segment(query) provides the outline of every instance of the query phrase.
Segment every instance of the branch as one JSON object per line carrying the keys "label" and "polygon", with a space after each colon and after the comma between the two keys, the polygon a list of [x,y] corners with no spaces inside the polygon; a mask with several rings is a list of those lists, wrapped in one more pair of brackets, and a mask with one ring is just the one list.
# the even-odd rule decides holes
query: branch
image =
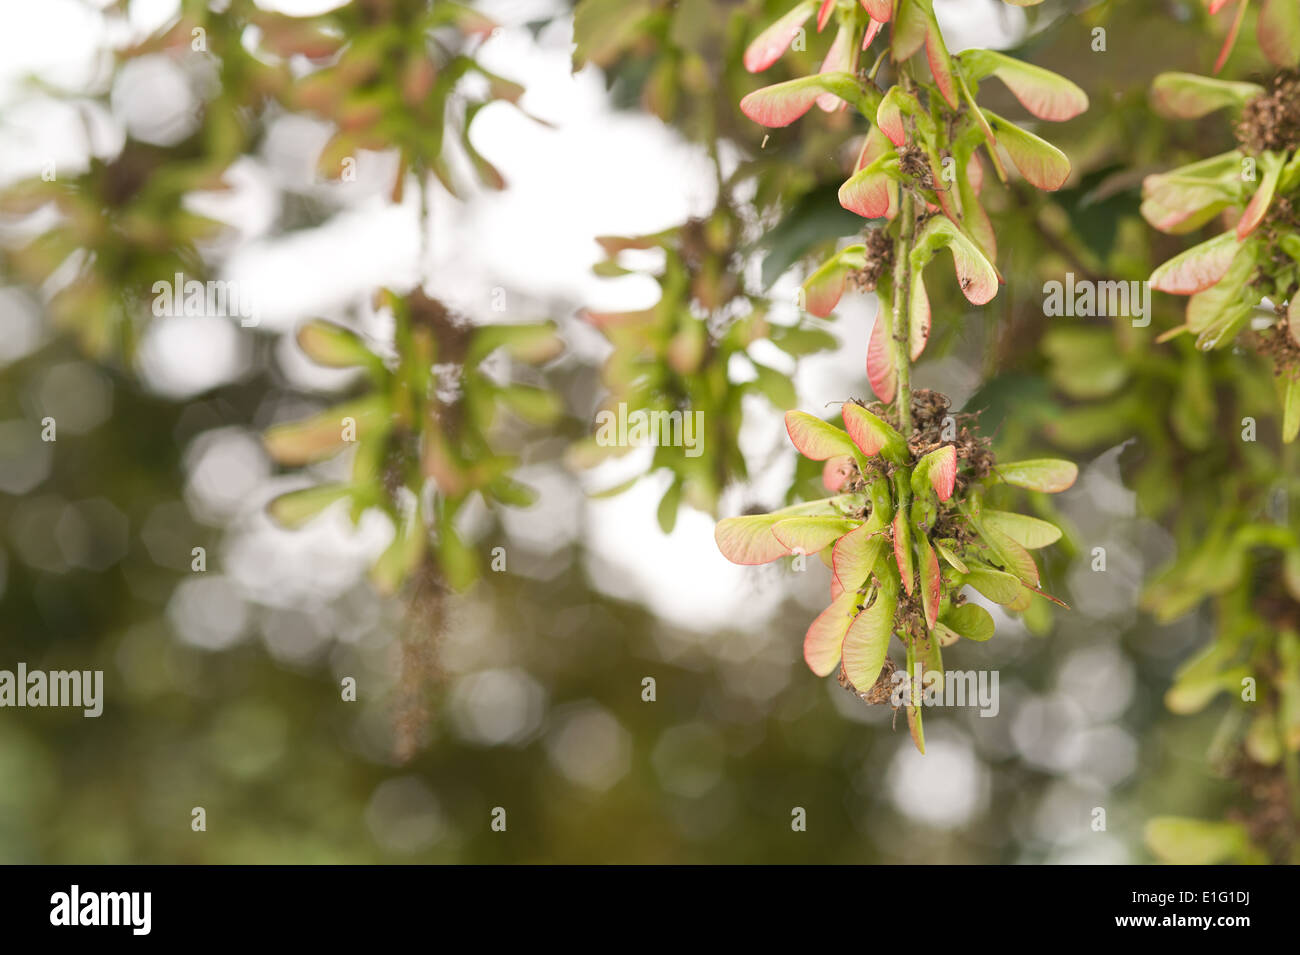
{"label": "branch", "polygon": [[910,297],[911,275],[910,257],[915,231],[915,210],[913,197],[907,189],[900,189],[901,226],[894,253],[893,296],[892,351],[897,382],[896,401],[899,413],[900,430],[906,439],[912,432],[910,373]]}

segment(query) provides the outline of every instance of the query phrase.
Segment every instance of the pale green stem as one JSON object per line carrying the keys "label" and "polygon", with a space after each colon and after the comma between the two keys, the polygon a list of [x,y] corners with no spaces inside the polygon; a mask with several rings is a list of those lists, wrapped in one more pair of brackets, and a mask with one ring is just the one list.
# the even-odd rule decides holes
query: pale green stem
{"label": "pale green stem", "polygon": [[912,434],[910,366],[910,296],[911,276],[910,253],[913,245],[915,226],[915,211],[913,196],[904,188],[900,196],[901,229],[894,251],[893,278],[894,285],[892,327],[892,351],[897,383],[896,400],[899,414],[900,430],[905,438]]}

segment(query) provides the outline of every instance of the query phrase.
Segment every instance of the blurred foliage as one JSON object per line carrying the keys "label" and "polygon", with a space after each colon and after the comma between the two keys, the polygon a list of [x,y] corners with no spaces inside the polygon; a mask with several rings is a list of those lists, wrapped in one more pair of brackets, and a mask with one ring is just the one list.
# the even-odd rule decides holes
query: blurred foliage
{"label": "blurred foliage", "polygon": [[[667,411],[702,415],[708,429],[700,456],[686,456],[671,448],[658,448],[650,470],[668,469],[673,476],[658,509],[661,528],[671,532],[682,504],[716,514],[721,494],[749,476],[738,442],[746,394],[759,394],[784,412],[796,404],[791,375],[757,360],[747,349],[758,340],[768,340],[794,359],[833,347],[837,340],[801,311],[792,323],[770,320],[761,293],[810,248],[854,231],[849,216],[828,216],[808,203],[791,211],[790,202],[824,188],[836,165],[826,160],[835,138],[793,137],[769,145],[767,135],[737,112],[735,102],[753,87],[743,60],[749,38],[751,5],[709,0],[689,4],[581,2],[575,9],[575,68],[591,62],[604,68],[615,103],[636,104],[707,146],[714,169],[717,191],[712,212],[655,235],[600,238],[608,259],[595,268],[599,275],[616,276],[628,272],[618,261],[624,250],[662,249],[666,260],[653,274],[661,289],[658,303],[643,312],[587,315],[615,347],[602,376],[611,392],[602,410],[640,414]],[[575,445],[568,458],[575,467],[589,467],[628,449],[601,447],[594,436]],[[760,289],[747,276],[746,263],[760,245],[766,250]],[[733,382],[735,357],[754,371],[751,382]]]}
{"label": "blurred foliage", "polygon": [[[184,3],[163,30],[117,49],[94,90],[53,92],[111,120],[111,76],[131,59],[162,55],[182,64],[202,102],[195,128],[176,141],[92,143],[86,172],[6,186],[3,274],[48,321],[52,335],[0,373],[0,632],[6,666],[104,669],[109,703],[98,720],[71,710],[5,710],[0,725],[0,860],[24,862],[606,862],[1033,862],[1143,852],[1176,861],[1295,861],[1300,723],[1300,550],[1296,453],[1271,374],[1277,355],[1243,333],[1198,350],[1166,296],[1152,298],[1149,319],[1044,317],[1047,281],[1142,281],[1192,240],[1150,230],[1141,209],[1170,171],[1231,143],[1223,112],[1175,123],[1153,110],[1146,89],[1159,72],[1204,73],[1240,6],[1211,17],[1199,0],[1031,6],[1027,39],[1000,55],[943,52],[925,1],[896,5],[871,42],[915,56],[917,87],[899,92],[896,62],[859,55],[880,3],[579,0],[574,63],[600,67],[615,104],[654,115],[710,154],[718,185],[711,210],[654,235],[604,239],[602,274],[649,273],[662,294],[647,312],[595,320],[613,346],[600,369],[558,352],[551,323],[470,324],[418,288],[380,292],[374,309],[389,341],[320,318],[297,330],[296,345],[320,366],[355,370],[339,405],[284,382],[267,336],[251,332],[250,366],[238,381],[176,403],[151,394],[127,371],[157,280],[215,275],[223,234],[187,200],[222,188],[232,163],[258,149],[270,118],[301,111],[333,124],[316,173],[338,178],[359,149],[396,155],[393,190],[444,188],[462,197],[506,183],[470,141],[471,122],[489,102],[520,103],[522,88],[477,62],[494,24],[462,3],[356,0],[319,17],[284,17],[244,0]],[[1082,488],[1056,499],[1015,500],[962,457],[947,501],[918,469],[945,441],[899,460],[868,508],[864,448],[799,463],[770,500],[803,509],[833,493],[863,497],[844,532],[877,532],[907,497],[911,548],[870,563],[884,589],[946,548],[957,562],[912,581],[927,634],[983,636],[987,614],[955,594],[975,560],[1014,580],[1016,604],[1030,577],[1074,607],[1064,613],[1033,597],[1024,624],[999,621],[998,641],[952,640],[942,665],[1002,670],[1002,719],[946,709],[927,712],[925,764],[879,708],[804,672],[797,645],[821,599],[785,561],[754,571],[742,586],[788,595],[762,628],[683,629],[608,591],[611,569],[575,535],[549,550],[514,536],[498,505],[526,506],[520,460],[564,481],[554,459],[599,448],[571,435],[565,407],[706,411],[705,455],[657,452],[650,469],[671,472],[658,520],[671,530],[684,506],[718,513],[754,475],[738,444],[745,398],[793,408],[792,377],[755,359],[764,339],[797,360],[833,347],[823,302],[871,289],[934,317],[916,379],[967,396],[951,413],[974,416],[1003,461],[1038,460],[1049,443],[1080,464]],[[359,526],[380,513],[398,532],[364,581],[280,602],[255,598],[234,550],[244,529],[205,512],[193,484],[196,455],[213,433],[255,439],[284,467],[270,515],[306,534],[344,513]],[[964,255],[971,283],[997,269],[997,296],[976,310],[963,279],[891,290],[903,195],[918,196],[916,279],[941,247]],[[1132,496],[1130,570],[1089,496],[1110,461]],[[740,109],[792,81],[809,108],[831,93],[817,121],[764,129]],[[793,6],[809,29],[758,79],[746,69],[746,50]],[[1040,96],[1076,94],[1017,61],[1068,75],[1094,106],[1037,138]],[[103,410],[102,420],[42,444],[38,423],[58,398]],[[1225,62],[1241,84],[1276,71],[1242,40]],[[1096,598],[1097,579],[1134,584],[1143,611]],[[234,635],[221,649],[206,648],[188,632],[197,617]],[[1292,265],[1268,254],[1268,295],[1293,286]],[[766,292],[791,275],[808,281],[801,301],[767,301]],[[1023,174],[998,185],[988,148],[1003,148]],[[1285,199],[1289,158],[1257,166]],[[1049,525],[1062,536],[1038,564],[1027,553]],[[1232,195],[1197,227],[1259,193],[1218,183]],[[841,205],[847,180],[886,206]],[[930,522],[954,511],[965,520],[955,537]],[[1115,565],[1106,575],[1087,565],[1104,543]],[[500,547],[509,567],[472,582]],[[1109,833],[1088,828],[1094,806],[1108,809]],[[925,815],[932,796],[952,798],[950,815]],[[872,409],[887,429],[902,427],[887,402]],[[206,807],[208,831],[190,829],[193,806]],[[490,828],[495,808],[508,811],[507,832]],[[861,368],[869,343],[845,341]]]}
{"label": "blurred foliage", "polygon": [[427,558],[432,571],[458,591],[470,585],[480,572],[476,556],[457,534],[456,521],[468,496],[477,492],[492,501],[525,508],[534,502],[531,493],[508,475],[517,460],[493,451],[490,438],[503,408],[533,425],[553,425],[561,411],[554,393],[523,383],[496,384],[482,367],[499,349],[514,360],[538,364],[553,358],[563,347],[552,325],[542,324],[474,326],[419,290],[403,298],[384,290],[377,297],[395,326],[392,368],[356,334],[336,324],[318,320],[299,328],[297,339],[302,350],[317,363],[334,368],[365,368],[373,388],[363,396],[322,411],[309,419],[273,426],[263,437],[270,458],[287,467],[301,467],[329,458],[355,444],[349,482],[318,485],[282,495],[269,504],[270,514],[286,527],[299,527],[336,502],[346,500],[354,524],[371,508],[381,509],[397,528],[394,539],[375,564],[370,578],[381,593],[392,595]]}
{"label": "blurred foliage", "polygon": [[70,180],[36,179],[15,185],[0,196],[0,210],[9,215],[27,215],[52,205],[60,218],[51,228],[5,256],[12,276],[35,287],[47,286],[72,264],[75,271],[70,278],[58,283],[46,304],[52,321],[76,335],[84,350],[95,358],[133,351],[140,333],[138,316],[150,314],[155,282],[173,283],[175,274],[203,275],[206,271],[195,243],[218,232],[219,223],[184,209],[184,198],[197,189],[221,189],[220,171],[194,144],[187,159],[184,150],[169,151],[129,140],[118,155],[106,161],[92,157],[89,171]]}
{"label": "blurred foliage", "polygon": [[[1221,691],[1234,698],[1234,706],[1216,709],[1220,725],[1207,728],[1206,756],[1212,773],[1237,783],[1237,803],[1227,824],[1174,816],[1153,819],[1146,832],[1148,846],[1167,862],[1296,861],[1300,795],[1294,708],[1300,687],[1291,659],[1300,593],[1295,572],[1300,553],[1293,508],[1300,497],[1294,449],[1281,443],[1293,431],[1282,418],[1264,350],[1231,346],[1259,300],[1238,288],[1245,311],[1207,310],[1218,293],[1216,310],[1231,298],[1223,288],[1189,308],[1185,325],[1170,320],[1167,299],[1155,295],[1143,320],[1115,322],[1110,330],[1082,327],[1052,328],[1040,340],[1046,375],[1068,404],[1043,413],[1043,431],[1074,453],[1124,444],[1120,468],[1140,510],[1170,529],[1177,552],[1149,575],[1140,603],[1158,625],[1186,622],[1192,612],[1209,613],[1215,638],[1181,666],[1164,698],[1172,711],[1186,714],[1206,709]],[[1171,234],[1194,232],[1223,212],[1233,246],[1244,205],[1241,152],[1166,173],[1154,170],[1203,153],[1206,131],[1168,120],[1170,112],[1209,123],[1218,118],[1203,107],[1206,91],[1230,89],[1233,96],[1259,96],[1263,87],[1198,80],[1182,70],[1193,64],[1175,60],[1179,71],[1156,76],[1149,102],[1131,95],[1086,138],[1100,166],[1090,194],[1040,209],[1039,226],[1061,258],[1042,272],[1072,271],[1081,279],[1142,280],[1162,258],[1171,260],[1151,273],[1151,285],[1165,291],[1176,263],[1196,257],[1135,228],[1141,217]],[[1184,39],[1189,50],[1216,42],[1208,22],[1190,22],[1201,34]],[[1242,241],[1242,261],[1268,258],[1262,239]],[[1284,303],[1293,292],[1261,278],[1261,291]],[[1213,184],[1198,178],[1213,167],[1230,173]],[[1134,24],[1127,18],[1109,37],[1130,36]],[[1098,23],[1114,22],[1115,11],[1099,11]],[[1284,398],[1288,374],[1278,368]],[[1128,154],[1127,167],[1108,161]]]}
{"label": "blurred foliage", "polygon": [[[1195,231],[1221,214],[1230,228],[1163,263],[1151,276],[1152,285],[1161,291],[1189,295],[1186,324],[1166,333],[1165,339],[1185,332],[1195,335],[1198,349],[1224,348],[1245,330],[1258,349],[1272,359],[1283,409],[1282,440],[1292,442],[1300,433],[1300,255],[1300,222],[1293,208],[1300,191],[1300,79],[1279,72],[1268,89],[1253,83],[1218,81],[1189,74],[1163,74],[1155,79],[1154,96],[1164,112],[1180,118],[1197,118],[1224,106],[1236,106],[1240,115],[1235,129],[1242,148],[1144,179],[1143,215],[1156,228],[1177,234]],[[1263,329],[1253,327],[1257,307],[1272,303],[1277,317]],[[1300,16],[1298,12],[1294,53],[1288,52],[1287,66],[1300,64]]]}
{"label": "blurred foliage", "polygon": [[[962,639],[984,642],[994,634],[994,619],[981,605],[966,602],[965,586],[1008,610],[1043,613],[1034,596],[1065,606],[1041,589],[1039,569],[1030,551],[1059,541],[1062,531],[1051,523],[1026,515],[985,506],[986,492],[1002,484],[1050,494],[1070,488],[1078,474],[1074,463],[1051,458],[995,464],[987,442],[973,433],[971,415],[960,421],[948,413],[949,400],[935,392],[918,391],[912,396],[915,431],[905,438],[882,404],[844,403],[844,432],[804,412],[790,411],[784,419],[792,442],[809,460],[824,461],[823,484],[834,496],[769,513],[723,519],[715,531],[720,550],[733,562],[749,565],[817,553],[832,571],[829,605],[809,627],[804,644],[804,659],[818,677],[839,671],[839,682],[869,703],[904,704],[914,744],[925,754],[921,692],[944,692],[943,649]],[[907,652],[904,676],[912,690],[904,696],[888,649],[896,634]]]}
{"label": "blurred foliage", "polygon": [[[0,189],[0,210],[12,228],[5,252],[6,272],[17,280],[42,289],[51,321],[75,334],[85,352],[95,357],[132,357],[159,280],[171,283],[178,273],[202,281],[212,276],[201,246],[219,235],[221,224],[194,212],[186,203],[194,194],[224,191],[226,169],[256,140],[256,118],[288,80],[287,66],[261,58],[305,51],[325,56],[329,49],[315,49],[323,37],[290,18],[264,12],[248,0],[237,0],[218,13],[202,2],[186,0],[174,26],[141,42],[112,52],[118,70],[141,56],[167,56],[186,64],[188,82],[204,104],[198,128],[180,142],[163,145],[127,139],[111,156],[96,155],[91,117],[110,111],[112,69],[97,87],[84,93],[54,89],[49,91],[81,107],[90,154],[88,170],[71,178],[49,165],[39,176]],[[24,235],[21,224],[53,211],[54,219],[34,237]],[[243,39],[249,26],[259,27],[270,47],[249,50]],[[130,4],[122,0],[108,6],[109,13],[126,17]]]}
{"label": "blurred foliage", "polygon": [[[674,476],[660,504],[659,518],[662,529],[671,534],[681,502],[713,514],[724,489],[748,475],[738,439],[743,421],[744,397],[758,395],[783,412],[795,406],[797,399],[791,376],[756,359],[747,349],[758,340],[768,340],[793,358],[835,347],[836,339],[810,318],[793,325],[770,326],[766,318],[766,301],[744,290],[743,252],[739,247],[740,219],[724,204],[706,220],[695,220],[653,236],[599,238],[608,258],[596,267],[598,274],[610,276],[630,273],[617,262],[622,251],[662,251],[664,264],[655,276],[661,287],[660,300],[650,309],[627,313],[583,313],[615,347],[602,369],[602,380],[610,392],[599,413],[611,419],[664,412],[704,423],[704,433],[692,436],[698,447],[689,451],[662,442],[656,449],[649,468],[670,470]],[[599,429],[571,449],[568,458],[573,467],[591,467],[631,449]],[[751,382],[735,383],[733,366],[738,359],[752,367],[755,377]]]}

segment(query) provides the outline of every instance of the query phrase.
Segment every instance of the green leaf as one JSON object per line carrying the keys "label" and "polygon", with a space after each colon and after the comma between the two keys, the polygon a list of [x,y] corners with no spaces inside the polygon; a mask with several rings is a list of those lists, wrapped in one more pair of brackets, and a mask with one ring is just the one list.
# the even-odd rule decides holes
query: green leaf
{"label": "green leaf", "polygon": [[939,249],[947,247],[953,256],[954,266],[962,293],[972,304],[981,305],[991,300],[997,293],[999,278],[997,271],[980,250],[946,215],[936,215],[928,219],[918,235],[911,257],[911,264],[914,270],[920,271]]}
{"label": "green leaf", "polygon": [[379,395],[339,405],[305,420],[272,426],[263,434],[263,444],[269,455],[279,463],[290,466],[299,466],[318,461],[336,454],[353,442],[348,440],[354,429],[356,442],[376,441],[388,432],[387,401]]}
{"label": "green leaf", "polygon": [[398,522],[393,539],[372,567],[369,575],[372,583],[378,592],[384,595],[392,595],[400,589],[402,584],[419,563],[426,550],[428,535],[419,514],[419,508],[412,508],[411,515]]}
{"label": "green leaf", "polygon": [[795,447],[806,457],[815,461],[822,461],[834,456],[844,454],[856,456],[859,452],[853,441],[847,433],[812,415],[799,411],[788,411],[784,417],[788,434]]}
{"label": "green leaf", "polygon": [[724,556],[737,564],[763,564],[786,555],[789,551],[772,533],[772,528],[777,522],[798,516],[840,516],[845,512],[862,508],[863,496],[859,494],[847,494],[790,506],[768,514],[748,515],[723,519],[715,526],[715,540]]}
{"label": "green leaf", "polygon": [[380,364],[378,357],[369,350],[362,339],[353,332],[334,323],[322,320],[314,320],[300,327],[296,336],[298,344],[307,355],[318,364],[337,368],[363,366],[373,367]]}
{"label": "green leaf", "polygon": [[919,698],[920,688],[916,684],[914,677],[916,670],[916,660],[915,645],[912,641],[907,646],[906,671],[908,675],[908,682],[909,692],[906,712],[910,735],[918,751],[924,756],[925,751],[922,710]]}
{"label": "green leaf", "polygon": [[1257,39],[1260,49],[1273,64],[1280,69],[1295,69],[1300,63],[1300,6],[1292,0],[1265,0],[1258,16],[1256,28]]}
{"label": "green leaf", "polygon": [[1245,750],[1251,760],[1263,766],[1276,766],[1281,759],[1283,751],[1283,746],[1275,719],[1271,713],[1266,712],[1255,715],[1245,737]]}
{"label": "green leaf", "polygon": [[1039,575],[1035,561],[1028,551],[999,530],[986,526],[981,519],[977,524],[981,538],[1006,571],[1015,575],[1024,583],[1036,588],[1039,583]]}
{"label": "green leaf", "polygon": [[746,48],[743,58],[743,65],[748,72],[755,73],[765,70],[773,64],[784,54],[802,25],[812,13],[816,5],[815,0],[803,0],[766,28]]}
{"label": "green leaf", "polygon": [[866,692],[873,686],[881,673],[892,633],[896,600],[885,588],[876,590],[874,602],[857,616],[847,630],[842,649],[843,666],[850,681],[861,692]]}
{"label": "green leaf", "polygon": [[1141,214],[1156,228],[1172,234],[1182,234],[1198,229],[1225,208],[1236,203],[1243,190],[1241,175],[1243,153],[1237,149],[1207,159],[1180,167],[1168,173],[1147,175],[1143,180]]}
{"label": "green leaf", "polygon": [[657,510],[657,519],[660,527],[664,534],[668,535],[672,533],[676,523],[678,511],[682,499],[684,483],[680,476],[671,482],[660,501]]}
{"label": "green leaf", "polygon": [[1262,853],[1251,844],[1248,833],[1241,824],[1233,822],[1215,822],[1182,817],[1164,816],[1150,819],[1145,826],[1144,835],[1148,848],[1164,862],[1176,864],[1209,865],[1227,862],[1264,862]]}
{"label": "green leaf", "polygon": [[512,358],[531,364],[542,364],[559,355],[563,350],[563,341],[559,336],[556,325],[550,321],[522,324],[497,324],[482,326],[476,329],[468,352],[469,364],[474,364],[484,359],[494,350],[503,347]]}
{"label": "green leaf", "polygon": [[1232,338],[1226,333],[1249,317],[1257,298],[1249,287],[1249,281],[1255,269],[1256,244],[1253,240],[1239,244],[1227,270],[1215,284],[1190,296],[1186,311],[1187,329],[1198,336],[1198,345],[1207,350],[1218,344],[1227,344]]}
{"label": "green leaf", "polygon": [[917,546],[922,608],[928,630],[934,630],[937,621],[942,593],[938,556],[925,535],[922,533],[917,536]]}
{"label": "green leaf", "polygon": [[948,564],[963,574],[968,573],[969,569],[965,562],[958,557],[949,547],[942,543],[936,543],[936,550],[944,559]]}
{"label": "green leaf", "polygon": [[957,465],[956,448],[951,445],[945,445],[926,454],[916,463],[911,478],[911,486],[914,494],[918,496],[934,491],[940,501],[948,501],[954,490]]}
{"label": "green leaf", "polygon": [[898,157],[893,151],[880,156],[864,167],[854,172],[840,187],[837,194],[839,203],[843,208],[867,219],[878,219],[886,216],[890,209],[892,183],[900,178]]}
{"label": "green leaf", "polygon": [[991,638],[994,633],[994,622],[992,616],[982,607],[976,604],[968,603],[951,609],[940,618],[941,625],[947,628],[953,633],[965,639],[977,642],[984,642]]}
{"label": "green leaf", "polygon": [[931,633],[920,639],[917,643],[915,653],[916,660],[921,666],[923,683],[930,683],[935,692],[942,693],[944,686],[944,671],[941,645],[938,633]]}
{"label": "green leaf", "polygon": [[786,555],[790,551],[772,532],[772,526],[782,518],[769,514],[724,518],[715,526],[715,541],[723,555],[735,564],[752,565],[767,563]]}
{"label": "green leaf", "polygon": [[995,603],[1006,605],[1014,604],[1020,599],[1023,588],[1017,576],[982,565],[973,564],[964,582]]}
{"label": "green leaf", "polygon": [[906,441],[900,433],[886,422],[855,402],[845,402],[842,408],[842,417],[852,444],[868,457],[878,454],[895,463],[900,463],[906,459],[907,451]]}
{"label": "green leaf", "polygon": [[592,273],[598,277],[607,278],[615,278],[633,274],[632,270],[628,269],[612,259],[607,259],[598,262],[592,266]]}
{"label": "green leaf", "polygon": [[1050,191],[1058,190],[1069,177],[1071,167],[1068,158],[1057,147],[988,110],[982,112],[998,136],[998,141],[1007,151],[1016,167],[1027,180],[1039,189]]}
{"label": "green leaf", "polygon": [[755,384],[759,391],[766,396],[777,409],[784,411],[790,409],[799,402],[794,386],[789,377],[771,368],[750,360],[758,375]]}
{"label": "green leaf", "polygon": [[808,554],[818,553],[858,526],[858,522],[846,518],[824,517],[795,517],[778,521],[772,528],[772,533],[789,552]]}
{"label": "green leaf", "polygon": [[1130,373],[1128,365],[1116,351],[1111,332],[1094,329],[1061,327],[1054,329],[1044,336],[1041,348],[1051,360],[1051,378],[1069,397],[1087,399],[1103,398],[1114,393],[1128,380]]}
{"label": "green leaf", "polygon": [[290,528],[300,527],[319,514],[336,501],[347,498],[352,490],[345,484],[327,484],[290,492],[277,496],[268,505],[268,511],[271,517],[283,526]]}
{"label": "green leaf", "polygon": [[801,357],[819,352],[833,350],[838,347],[838,340],[829,332],[819,328],[778,326],[772,329],[770,341],[792,357]]}
{"label": "green leaf", "polygon": [[935,83],[948,106],[955,111],[959,109],[959,104],[953,63],[945,43],[938,23],[931,6],[927,13],[927,30],[925,38],[926,57]]}
{"label": "green leaf", "polygon": [[901,508],[895,514],[892,524],[894,557],[905,592],[910,596],[915,591],[915,563],[911,545],[911,527],[906,518],[906,511]]}
{"label": "green leaf", "polygon": [[478,565],[476,553],[465,544],[455,532],[449,519],[441,521],[438,544],[439,565],[444,577],[453,590],[460,592],[468,588],[478,578]]}
{"label": "green leaf", "polygon": [[1033,549],[1045,547],[1060,539],[1062,532],[1054,524],[1026,515],[998,510],[986,509],[980,513],[980,520],[990,528],[999,531],[1023,547]]}
{"label": "green leaf", "polygon": [[1089,103],[1086,93],[1074,83],[1054,72],[991,50],[976,49],[962,53],[959,58],[963,71],[968,79],[976,81],[993,74],[1006,85],[1026,109],[1038,118],[1051,121],[1066,121],[1087,110]]}
{"label": "green leaf", "polygon": [[1237,254],[1239,246],[1235,232],[1230,230],[1197,245],[1162,264],[1151,275],[1149,281],[1154,288],[1168,293],[1189,295],[1207,289],[1224,277]]}
{"label": "green leaf", "polygon": [[745,96],[740,103],[740,108],[747,117],[765,127],[776,128],[787,126],[805,114],[823,93],[832,94],[861,109],[872,97],[861,88],[853,74],[845,72],[828,72],[799,78],[759,89]]}
{"label": "green leaf", "polygon": [[832,568],[835,579],[843,591],[857,591],[869,580],[885,546],[885,539],[876,521],[870,521],[863,524],[841,537],[835,543],[832,560]]}
{"label": "green leaf", "polygon": [[858,606],[863,597],[855,591],[847,591],[832,602],[812,623],[806,633],[803,647],[805,661],[814,674],[823,677],[833,672],[840,662],[842,648],[848,629],[858,613]]}
{"label": "green leaf", "polygon": [[1286,380],[1284,387],[1282,439],[1286,443],[1290,443],[1296,440],[1297,436],[1300,432],[1300,377],[1291,377]]}
{"label": "green leaf", "polygon": [[1073,462],[1059,459],[1034,459],[997,465],[994,470],[1003,482],[1021,488],[1049,493],[1061,492],[1072,486],[1077,478],[1078,468]]}
{"label": "green leaf", "polygon": [[555,393],[532,386],[514,384],[501,389],[496,393],[496,397],[504,406],[521,419],[531,424],[544,426],[552,424],[558,420],[563,413],[563,403]]}
{"label": "green leaf", "polygon": [[1263,220],[1272,202],[1284,163],[1284,157],[1276,152],[1266,151],[1258,157],[1262,175],[1257,188],[1237,225],[1236,234],[1239,241],[1245,239]]}
{"label": "green leaf", "polygon": [[904,0],[895,5],[895,14],[892,33],[891,54],[894,62],[901,62],[911,57],[924,43],[928,29],[927,12],[928,3],[923,4],[917,0]]}
{"label": "green leaf", "polygon": [[1152,98],[1157,110],[1167,115],[1179,118],[1195,119],[1225,107],[1242,107],[1250,100],[1264,92],[1263,87],[1252,83],[1227,81],[1199,75],[1179,72],[1166,72],[1156,77],[1152,84]]}
{"label": "green leaf", "polygon": [[506,475],[499,475],[487,486],[487,493],[498,502],[507,506],[522,508],[532,507],[537,501],[537,493],[533,488],[512,479]]}
{"label": "green leaf", "polygon": [[652,0],[581,0],[574,10],[573,37],[574,43],[573,66],[576,71],[590,61],[603,66],[612,62],[626,46],[638,36],[641,22],[655,10]]}
{"label": "green leaf", "polygon": [[802,287],[804,294],[806,311],[821,318],[828,317],[843,295],[848,273],[854,269],[861,268],[865,263],[865,246],[858,244],[842,249],[817,268],[805,281]]}

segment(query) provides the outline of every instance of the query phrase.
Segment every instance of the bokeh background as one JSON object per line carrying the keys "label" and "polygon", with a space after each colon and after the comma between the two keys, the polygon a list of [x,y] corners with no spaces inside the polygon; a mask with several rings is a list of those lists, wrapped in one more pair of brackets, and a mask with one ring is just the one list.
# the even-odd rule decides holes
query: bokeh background
{"label": "bokeh background", "polygon": [[[626,28],[574,71],[573,8],[551,0],[492,0],[475,6],[500,24],[475,55],[525,88],[523,108],[495,102],[474,118],[473,144],[504,176],[505,190],[432,188],[391,201],[395,157],[363,153],[355,182],[323,182],[313,171],[331,124],[287,109],[268,109],[226,173],[227,192],[192,191],[185,206],[229,225],[199,249],[212,274],[258,289],[260,324],[201,317],[152,320],[125,360],[95,360],[47,315],[49,288],[32,286],[7,259],[0,295],[0,667],[103,669],[107,701],[98,720],[71,710],[0,709],[0,862],[1145,862],[1142,824],[1158,812],[1220,818],[1232,789],[1204,761],[1220,711],[1174,717],[1161,701],[1175,667],[1209,639],[1211,621],[1199,611],[1159,626],[1137,606],[1144,580],[1175,551],[1169,532],[1143,514],[1125,477],[1125,457],[1143,452],[1142,433],[1065,451],[1081,463],[1080,481],[1057,502],[1071,534],[1046,567],[1046,586],[1072,604],[1036,631],[1000,614],[992,642],[952,648],[947,666],[1000,671],[1000,713],[990,720],[974,710],[929,711],[925,757],[884,707],[869,707],[804,667],[800,641],[828,586],[823,566],[738,568],[716,553],[712,515],[684,506],[670,535],[655,520],[669,475],[654,471],[616,497],[590,496],[647,471],[648,451],[576,473],[564,453],[591,430],[608,345],[577,313],[648,307],[661,292],[650,275],[597,276],[598,236],[651,233],[709,213],[718,199],[718,175],[770,148],[805,151],[804,176],[790,180],[783,219],[749,195],[744,281],[771,301],[772,322],[792,324],[808,254],[853,234],[862,223],[819,207],[842,177],[843,118],[819,115],[765,137],[735,110],[734,86],[725,52],[772,20],[787,4],[699,0],[695,32],[637,38],[634,14],[656,4],[629,2]],[[376,595],[365,571],[393,533],[385,518],[330,511],[300,531],[281,529],[265,515],[268,500],[303,481],[276,468],[261,447],[263,428],[347,393],[355,378],[311,364],[288,333],[315,316],[375,332],[367,305],[374,288],[418,285],[478,322],[496,322],[502,289],[511,320],[554,319],[568,349],[543,371],[567,409],[562,426],[516,438],[523,479],[541,495],[533,508],[473,509],[463,531],[479,550],[503,547],[507,566],[447,601],[436,624],[414,602]],[[1007,285],[985,310],[937,298],[936,339],[915,380],[976,408],[1000,451],[1062,453],[1047,427],[1064,406],[1045,339],[1041,282],[1087,261],[1139,279],[1172,251],[1137,218],[1139,174],[1197,155],[1205,129],[1153,120],[1144,90],[1160,69],[1203,69],[1217,48],[1195,3],[1048,4],[1027,12],[990,0],[935,1],[950,47],[1012,48],[1083,85],[1094,107],[1052,135],[1076,164],[1070,185],[1050,200],[1013,187],[993,203]],[[0,1],[0,186],[42,173],[79,176],[134,142],[162,149],[164,170],[227,103],[212,59],[157,52],[118,62],[112,54],[160,33],[179,15],[177,2]],[[857,294],[826,324],[838,347],[797,362],[764,341],[753,357],[792,376],[801,409],[868,393],[863,362],[875,301]],[[795,467],[775,406],[750,394],[739,438],[752,478],[725,490],[719,512],[778,505]],[[402,640],[427,641],[437,660],[416,756],[393,756]],[[670,42],[683,83],[673,107],[647,108],[647,85]],[[324,0],[258,0],[258,8],[306,17],[341,5]],[[31,217],[5,216],[0,237],[10,251],[41,230]],[[1177,322],[1177,304],[1156,296],[1157,325]],[[43,417],[57,419],[57,442],[40,440]],[[191,571],[192,547],[206,548],[207,571]],[[490,829],[493,807],[507,809],[507,832]],[[807,831],[791,831],[792,808],[807,809]],[[807,60],[816,65],[827,39],[813,35]],[[191,831],[194,806],[206,809],[207,831]],[[357,680],[358,701],[340,698],[345,677]],[[1092,570],[1095,546],[1106,547],[1106,571]],[[714,82],[688,82],[702,62]]]}

